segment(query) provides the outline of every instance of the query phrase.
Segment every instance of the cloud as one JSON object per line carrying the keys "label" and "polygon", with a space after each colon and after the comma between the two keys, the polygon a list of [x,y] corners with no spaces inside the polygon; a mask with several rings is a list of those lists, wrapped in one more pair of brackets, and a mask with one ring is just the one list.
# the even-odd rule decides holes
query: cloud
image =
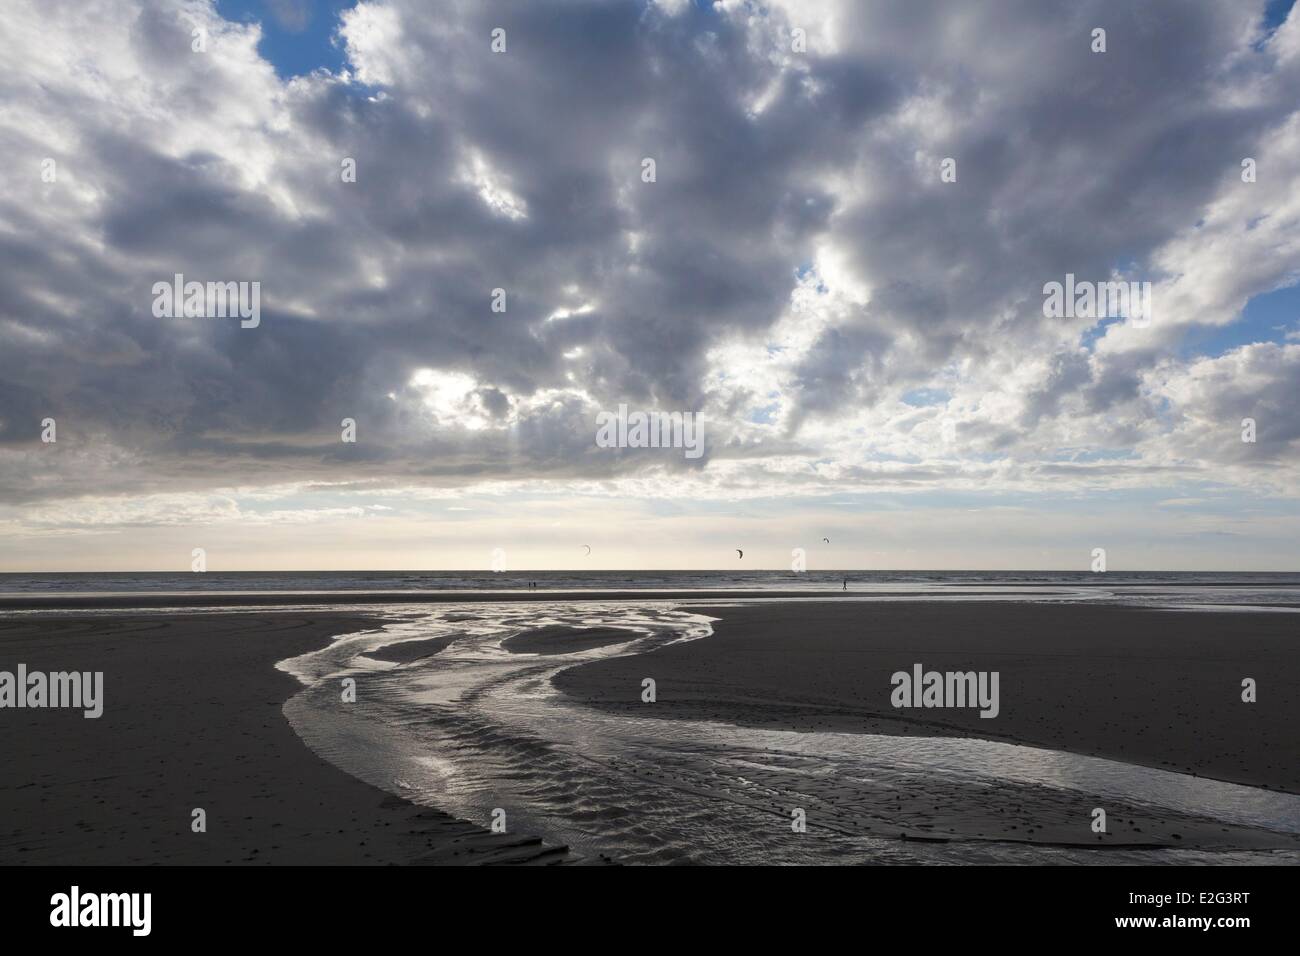
{"label": "cloud", "polygon": [[[448,1],[434,17],[416,0],[370,0],[344,12],[337,30],[347,69],[282,80],[258,52],[259,27],[225,22],[207,0],[13,1],[0,28],[0,152],[0,496],[43,508],[91,498],[207,495],[226,487],[552,488],[717,500],[762,495],[991,487],[1009,491],[1131,489],[1198,480],[1296,496],[1296,347],[1260,344],[1193,361],[1180,346],[1191,328],[1235,322],[1250,298],[1299,280],[1300,24],[1294,16],[1265,38],[1262,3],[1165,0],[1124,7],[1098,2],[813,4]],[[708,452],[700,460],[594,447],[595,414],[620,404],[700,413]],[[1044,316],[1042,285],[1066,276],[1153,282],[1156,317],[1150,326]],[[149,288],[177,273],[201,281],[260,281],[264,319],[255,331],[221,319],[154,319]],[[1249,415],[1260,421],[1257,445],[1232,440]],[[307,8],[284,2],[275,14],[291,28]],[[58,445],[38,441],[44,417],[58,420]],[[358,443],[339,442],[342,418],[358,421]],[[1090,52],[1090,31],[1108,29],[1107,53]],[[1256,182],[1241,181],[1242,158],[1257,161]],[[956,183],[938,176],[944,158],[956,159]],[[793,28],[807,31],[807,52],[791,50]],[[206,52],[191,50],[193,29],[207,29]],[[1103,462],[1079,457],[1095,449],[1123,449]],[[506,30],[506,53],[491,51],[493,29]],[[655,182],[642,181],[643,159],[655,160]]]}

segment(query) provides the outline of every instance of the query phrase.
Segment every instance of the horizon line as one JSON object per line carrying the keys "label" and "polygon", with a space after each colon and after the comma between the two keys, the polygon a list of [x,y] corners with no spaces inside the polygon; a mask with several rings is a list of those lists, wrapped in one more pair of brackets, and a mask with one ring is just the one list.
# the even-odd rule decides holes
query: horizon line
{"label": "horizon line", "polygon": [[1085,568],[927,568],[919,569],[895,568],[823,568],[794,572],[787,568],[772,567],[695,569],[642,567],[638,568],[552,568],[548,569],[522,568],[499,571],[483,568],[437,569],[370,568],[232,569],[197,571],[181,569],[29,570],[0,570],[0,576],[9,575],[169,574],[186,575],[259,574],[452,574],[475,575],[497,574],[504,575],[582,573],[589,574],[612,573],[670,573],[693,574],[728,573],[785,573],[794,577],[816,573],[911,574],[968,573],[1085,574],[1100,576],[1127,574],[1300,574],[1300,568],[1253,570],[1213,568],[1178,569],[1140,568],[1114,569],[1095,571]]}

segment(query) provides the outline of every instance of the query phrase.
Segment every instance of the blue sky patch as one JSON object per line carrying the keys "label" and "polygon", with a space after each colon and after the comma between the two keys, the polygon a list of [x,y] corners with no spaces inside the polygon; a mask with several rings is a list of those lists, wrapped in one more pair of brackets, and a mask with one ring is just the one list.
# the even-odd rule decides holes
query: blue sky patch
{"label": "blue sky patch", "polygon": [[345,66],[343,49],[332,41],[340,22],[340,13],[356,5],[357,0],[217,0],[217,10],[224,19],[240,23],[261,22],[263,37],[258,47],[259,54],[273,65],[278,76],[284,79],[307,74],[322,67],[336,74]]}
{"label": "blue sky patch", "polygon": [[924,407],[945,404],[951,399],[951,394],[947,390],[926,387],[911,390],[902,394],[901,399],[905,404],[915,407]]}
{"label": "blue sky patch", "polygon": [[1261,342],[1286,342],[1287,334],[1300,332],[1300,285],[1294,285],[1256,296],[1249,300],[1239,317],[1228,325],[1213,327],[1200,326],[1189,332],[1183,343],[1184,355],[1191,357],[1201,356],[1217,357],[1244,345]]}
{"label": "blue sky patch", "polygon": [[1266,7],[1264,20],[1266,29],[1271,32],[1276,30],[1286,19],[1296,0],[1270,0]]}

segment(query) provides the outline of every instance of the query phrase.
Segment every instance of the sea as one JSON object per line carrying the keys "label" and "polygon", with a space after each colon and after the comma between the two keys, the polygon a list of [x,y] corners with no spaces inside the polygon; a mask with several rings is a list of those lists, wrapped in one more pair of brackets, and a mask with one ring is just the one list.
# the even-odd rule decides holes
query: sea
{"label": "sea", "polygon": [[457,592],[473,592],[479,600],[485,592],[579,592],[584,591],[713,592],[818,594],[832,591],[879,599],[934,598],[1016,600],[1078,600],[1178,606],[1260,607],[1292,610],[1300,606],[1300,572],[1008,571],[933,570],[921,571],[851,570],[792,572],[787,570],[637,571],[332,571],[0,573],[0,597],[156,594],[283,594],[287,603],[310,594],[409,596],[415,601],[425,594],[447,597]]}

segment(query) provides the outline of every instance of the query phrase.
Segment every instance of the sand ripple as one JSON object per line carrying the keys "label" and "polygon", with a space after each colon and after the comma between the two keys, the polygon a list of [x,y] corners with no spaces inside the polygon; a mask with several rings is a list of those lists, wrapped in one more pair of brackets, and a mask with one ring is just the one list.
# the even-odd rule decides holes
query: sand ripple
{"label": "sand ripple", "polygon": [[[955,862],[1300,862],[1300,797],[1088,757],[991,741],[759,730],[703,721],[655,720],[652,704],[643,704],[646,716],[598,713],[572,702],[550,685],[559,670],[604,657],[639,654],[670,643],[708,638],[711,619],[665,603],[631,607],[619,604],[533,606],[477,604],[471,619],[453,607],[392,609],[393,622],[381,630],[347,636],[324,649],[280,664],[307,686],[285,708],[292,725],[310,746],[342,769],[400,796],[487,826],[495,808],[505,809],[509,833],[533,835],[591,858],[612,857],[625,862]],[[539,655],[503,648],[503,640],[546,627]],[[562,628],[600,628],[603,642],[623,628],[630,640],[591,646],[590,632],[566,645]],[[1107,809],[1109,833],[1098,837],[1087,826],[1093,806]],[[340,701],[340,679],[357,680],[357,702]],[[806,815],[807,833],[790,827],[796,808]],[[415,642],[422,653],[401,654],[401,645]],[[639,701],[640,686],[628,687],[629,701]]]}

